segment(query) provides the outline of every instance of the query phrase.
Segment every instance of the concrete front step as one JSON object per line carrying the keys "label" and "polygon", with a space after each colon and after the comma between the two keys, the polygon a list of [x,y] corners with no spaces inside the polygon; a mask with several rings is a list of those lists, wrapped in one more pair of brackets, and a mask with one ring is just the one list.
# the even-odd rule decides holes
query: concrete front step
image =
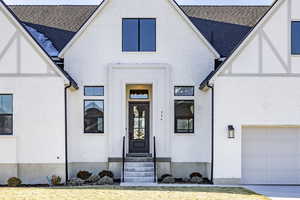
{"label": "concrete front step", "polygon": [[135,167],[154,167],[154,163],[152,162],[126,162],[125,164],[125,168],[130,167],[128,168]]}
{"label": "concrete front step", "polygon": [[133,183],[131,182],[142,183],[149,183],[154,182],[154,177],[124,177],[124,181],[126,182],[130,182]]}
{"label": "concrete front step", "polygon": [[128,157],[124,159],[126,160],[124,161],[129,162],[153,162],[153,158],[151,157]]}
{"label": "concrete front step", "polygon": [[125,172],[152,172],[154,171],[154,167],[125,167]]}
{"label": "concrete front step", "polygon": [[153,171],[149,172],[131,172],[125,171],[125,178],[128,177],[152,177],[154,176],[154,172]]}

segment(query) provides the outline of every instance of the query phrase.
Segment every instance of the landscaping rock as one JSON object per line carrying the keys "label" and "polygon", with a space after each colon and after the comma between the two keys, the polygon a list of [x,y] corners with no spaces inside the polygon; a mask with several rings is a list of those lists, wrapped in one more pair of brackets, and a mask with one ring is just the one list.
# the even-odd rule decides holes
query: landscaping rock
{"label": "landscaping rock", "polygon": [[86,181],[88,183],[92,184],[96,183],[100,180],[100,176],[98,175],[93,175],[89,177]]}
{"label": "landscaping rock", "polygon": [[201,184],[203,182],[203,178],[195,176],[193,177],[192,177],[190,181],[191,181],[191,183],[197,184]]}
{"label": "landscaping rock", "polygon": [[184,178],[181,180],[185,183],[189,183],[191,180],[188,178]]}
{"label": "landscaping rock", "polygon": [[167,176],[169,177],[165,177],[162,181],[162,183],[168,184],[172,184],[175,183],[175,178],[171,176]]}
{"label": "landscaping rock", "polygon": [[79,186],[83,185],[85,181],[79,178],[73,178],[69,180],[69,185],[74,186]]}
{"label": "landscaping rock", "polygon": [[97,183],[97,185],[112,185],[114,182],[112,178],[107,176],[104,176],[104,177],[100,179]]}

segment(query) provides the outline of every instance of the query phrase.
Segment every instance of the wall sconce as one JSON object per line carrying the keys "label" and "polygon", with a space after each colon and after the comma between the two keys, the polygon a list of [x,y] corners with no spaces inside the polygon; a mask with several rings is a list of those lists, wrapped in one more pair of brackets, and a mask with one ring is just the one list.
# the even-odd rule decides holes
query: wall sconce
{"label": "wall sconce", "polygon": [[228,138],[230,139],[234,139],[235,137],[235,130],[233,126],[234,125],[228,125]]}

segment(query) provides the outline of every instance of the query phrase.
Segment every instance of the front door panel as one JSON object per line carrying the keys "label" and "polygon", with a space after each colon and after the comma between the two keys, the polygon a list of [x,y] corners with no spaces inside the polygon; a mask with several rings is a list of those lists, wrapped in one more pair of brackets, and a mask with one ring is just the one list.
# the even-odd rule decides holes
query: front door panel
{"label": "front door panel", "polygon": [[129,153],[149,153],[149,102],[130,102],[129,105]]}

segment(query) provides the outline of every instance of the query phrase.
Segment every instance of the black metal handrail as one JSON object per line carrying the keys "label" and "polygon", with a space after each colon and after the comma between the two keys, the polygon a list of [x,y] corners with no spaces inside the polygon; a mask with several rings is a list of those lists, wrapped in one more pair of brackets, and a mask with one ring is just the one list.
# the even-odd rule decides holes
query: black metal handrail
{"label": "black metal handrail", "polygon": [[122,182],[126,182],[124,181],[125,171],[125,136],[123,136],[123,142],[122,157]]}
{"label": "black metal handrail", "polygon": [[158,182],[157,181],[156,172],[157,174],[156,169],[156,161],[157,163],[156,158],[156,138],[154,135],[153,140],[153,146],[154,144],[153,149],[153,155],[154,169],[154,183]]}

